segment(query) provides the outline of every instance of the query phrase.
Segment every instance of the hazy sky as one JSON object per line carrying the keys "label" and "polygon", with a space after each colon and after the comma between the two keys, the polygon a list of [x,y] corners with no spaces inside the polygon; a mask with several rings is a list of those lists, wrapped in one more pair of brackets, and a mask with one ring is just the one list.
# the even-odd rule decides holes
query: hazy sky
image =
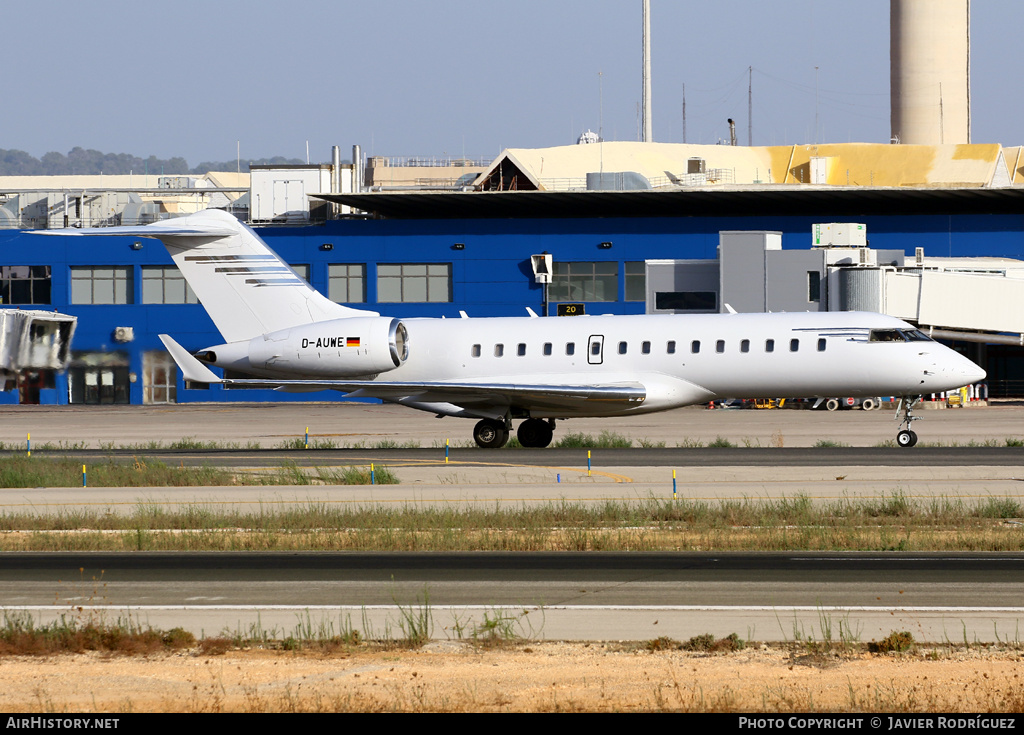
{"label": "hazy sky", "polygon": [[[311,161],[329,160],[330,145],[340,144],[345,159],[356,142],[369,154],[494,157],[504,147],[542,147],[572,143],[583,129],[602,127],[606,140],[637,140],[641,91],[641,0],[288,0],[177,0],[171,3],[148,0],[52,0],[46,3],[0,0],[4,33],[0,51],[5,87],[0,106],[0,148],[23,149],[36,156],[77,146],[163,158],[182,155],[190,162],[234,159],[238,140],[243,157],[283,156],[305,158],[308,140]],[[889,141],[888,0],[702,0],[652,0],[653,132],[657,142],[682,142],[683,84],[686,91],[687,142],[712,143],[728,138],[727,117],[736,118],[739,143],[747,143],[748,67],[753,67],[753,144]],[[972,7],[972,141],[1023,144],[1024,100],[1015,81],[1024,57],[1017,35],[1024,19],[1024,4],[1016,0],[974,0]]]}

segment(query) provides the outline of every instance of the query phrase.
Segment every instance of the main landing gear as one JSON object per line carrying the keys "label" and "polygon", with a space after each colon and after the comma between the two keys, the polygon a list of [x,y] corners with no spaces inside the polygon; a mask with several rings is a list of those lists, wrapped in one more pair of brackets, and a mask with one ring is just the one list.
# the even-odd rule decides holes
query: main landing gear
{"label": "main landing gear", "polygon": [[897,407],[896,420],[900,421],[901,429],[898,431],[896,441],[898,446],[907,448],[915,446],[918,440],[918,436],[911,428],[911,422],[915,420],[920,420],[922,417],[912,415],[912,409],[921,400],[921,396],[902,396]]}
{"label": "main landing gear", "polygon": [[[553,436],[554,420],[536,419],[526,419],[520,425],[517,432],[517,438],[523,447],[541,448],[546,447],[551,443]],[[480,421],[475,425],[473,433],[474,439],[480,448],[500,448],[507,443],[510,433],[510,425],[503,420],[485,419]]]}
{"label": "main landing gear", "polygon": [[509,428],[504,421],[489,419],[485,419],[478,422],[475,426],[473,432],[474,439],[479,447],[484,448],[501,448],[507,443],[509,436]]}

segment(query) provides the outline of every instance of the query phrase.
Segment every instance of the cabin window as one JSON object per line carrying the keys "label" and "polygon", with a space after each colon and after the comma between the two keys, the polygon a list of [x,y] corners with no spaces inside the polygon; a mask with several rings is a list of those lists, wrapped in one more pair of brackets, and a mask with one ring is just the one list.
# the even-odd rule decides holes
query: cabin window
{"label": "cabin window", "polygon": [[700,351],[700,340],[694,340],[691,344],[691,352],[694,354],[698,354]]}
{"label": "cabin window", "polygon": [[790,351],[795,352],[799,350],[799,339],[790,339]]}
{"label": "cabin window", "polygon": [[494,357],[502,357],[503,355],[504,348],[503,344],[499,343],[494,345]]}
{"label": "cabin window", "polygon": [[472,346],[471,353],[472,357],[477,358],[481,356],[481,344],[475,344]]}
{"label": "cabin window", "polygon": [[750,339],[743,339],[740,344],[740,351],[743,353],[748,353],[750,348]]}
{"label": "cabin window", "polygon": [[624,340],[618,343],[618,354],[627,354],[627,344]]}
{"label": "cabin window", "polygon": [[673,339],[667,342],[667,354],[675,354],[676,350],[676,343]]}
{"label": "cabin window", "polygon": [[328,264],[328,297],[333,301],[340,303],[364,303],[366,299],[366,264]]}
{"label": "cabin window", "polygon": [[178,268],[173,266],[142,266],[142,303],[147,304],[197,304],[198,300],[195,294],[185,280]]}
{"label": "cabin window", "polygon": [[[0,304],[51,304],[51,266],[47,265],[40,266],[0,266]],[[177,271],[177,267],[169,266],[172,270]]]}
{"label": "cabin window", "polygon": [[774,351],[775,343],[774,339],[767,339],[765,342],[765,352],[770,353]]}
{"label": "cabin window", "polygon": [[595,340],[591,342],[590,349],[592,355],[597,356],[601,354],[602,342]]}
{"label": "cabin window", "polygon": [[716,340],[716,352],[721,354],[725,352],[725,340]]}
{"label": "cabin window", "polygon": [[650,354],[651,350],[651,341],[643,341],[642,344],[642,354]]}
{"label": "cabin window", "polygon": [[566,355],[570,356],[574,355],[575,351],[575,342],[566,343]]}
{"label": "cabin window", "polygon": [[826,338],[819,338],[817,342],[817,351],[822,352],[826,350]]}
{"label": "cabin window", "polygon": [[543,354],[546,356],[552,356],[552,343],[544,343],[543,350]]}
{"label": "cabin window", "polygon": [[526,343],[519,343],[517,347],[517,356],[526,356]]}

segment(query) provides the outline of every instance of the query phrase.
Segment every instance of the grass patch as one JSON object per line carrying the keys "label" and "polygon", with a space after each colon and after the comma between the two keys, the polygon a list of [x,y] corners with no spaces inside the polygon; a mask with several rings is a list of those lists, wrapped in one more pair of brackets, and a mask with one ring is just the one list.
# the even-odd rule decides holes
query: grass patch
{"label": "grass patch", "polygon": [[1024,516],[1021,500],[996,498],[978,501],[939,498],[917,502],[897,493],[877,500],[845,500],[816,504],[803,494],[779,499],[692,501],[653,498],[595,503],[561,501],[535,506],[488,506],[307,503],[293,506],[267,505],[255,511],[207,508],[201,505],[172,508],[143,503],[123,515],[100,510],[59,510],[50,514],[23,512],[0,514],[0,550],[65,551],[102,550],[158,550],[263,551],[267,550],[380,551],[700,551],[959,550],[1024,551],[1024,540],[1018,524],[1006,522]]}
{"label": "grass patch", "polygon": [[196,638],[181,627],[163,631],[141,626],[131,621],[120,621],[114,624],[105,624],[93,621],[80,622],[75,616],[65,615],[48,624],[37,624],[29,613],[5,612],[0,626],[0,655],[49,655],[54,653],[96,651],[125,654],[146,654],[190,648],[196,645]]}
{"label": "grass patch", "polygon": [[909,651],[914,647],[915,643],[914,639],[911,633],[907,631],[894,631],[877,643],[873,641],[868,644],[869,650],[874,653],[901,653]]}
{"label": "grass patch", "polygon": [[[94,487],[160,487],[335,484],[371,484],[370,468],[356,465],[330,468],[316,467],[305,468],[288,461],[279,468],[256,472],[243,472],[207,466],[170,465],[162,461],[139,456],[119,461],[112,457],[85,465],[88,485]],[[19,453],[0,458],[0,487],[81,487],[83,483],[83,464],[76,459],[27,457]],[[399,479],[384,464],[374,467],[374,482],[378,484],[397,484]]]}
{"label": "grass patch", "polygon": [[588,434],[576,433],[569,433],[565,435],[552,446],[558,448],[583,448],[587,449],[602,448],[632,448],[632,440],[619,434],[603,430],[597,437]]}
{"label": "grass patch", "polygon": [[735,632],[723,638],[717,640],[714,635],[709,633],[695,636],[685,642],[681,642],[666,636],[661,637],[647,641],[642,644],[642,649],[653,652],[679,650],[693,652],[716,653],[728,653],[743,650],[747,644]]}

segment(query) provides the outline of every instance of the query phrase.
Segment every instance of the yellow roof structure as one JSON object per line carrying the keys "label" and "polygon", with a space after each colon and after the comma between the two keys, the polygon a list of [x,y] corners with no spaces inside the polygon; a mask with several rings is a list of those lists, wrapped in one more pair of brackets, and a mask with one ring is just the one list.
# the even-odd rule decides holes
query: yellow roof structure
{"label": "yellow roof structure", "polygon": [[586,188],[586,174],[600,172],[637,172],[649,180],[652,187],[772,184],[806,184],[840,186],[883,186],[940,188],[1005,186],[1024,182],[1024,155],[1021,148],[1004,149],[998,144],[941,145],[933,146],[854,143],[760,147],[630,142],[608,142],[535,149],[505,149],[477,181],[501,179],[501,185],[484,188],[567,190]]}

